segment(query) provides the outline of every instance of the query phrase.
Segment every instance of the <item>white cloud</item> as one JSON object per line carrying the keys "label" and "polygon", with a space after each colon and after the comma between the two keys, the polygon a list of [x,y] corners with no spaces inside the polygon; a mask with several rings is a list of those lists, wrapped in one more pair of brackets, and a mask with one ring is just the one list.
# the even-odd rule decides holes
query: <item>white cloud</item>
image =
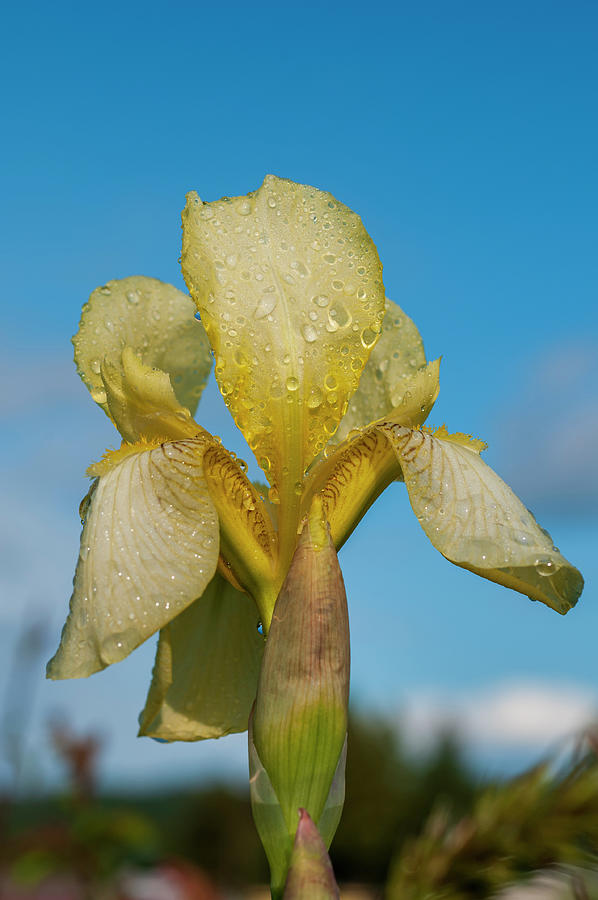
{"label": "white cloud", "polygon": [[410,737],[418,743],[426,741],[443,730],[453,729],[467,742],[475,745],[519,749],[544,749],[580,732],[598,718],[598,694],[582,687],[520,681],[504,683],[472,693],[419,693],[412,696],[403,712],[404,723]]}

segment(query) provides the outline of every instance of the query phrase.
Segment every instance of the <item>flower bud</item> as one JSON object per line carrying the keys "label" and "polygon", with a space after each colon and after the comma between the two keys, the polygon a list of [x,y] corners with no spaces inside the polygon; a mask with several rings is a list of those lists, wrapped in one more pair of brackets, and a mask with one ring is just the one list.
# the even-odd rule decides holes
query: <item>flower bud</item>
{"label": "flower bud", "polygon": [[304,809],[299,809],[299,818],[283,900],[339,900],[339,892],[325,844],[310,816]]}
{"label": "flower bud", "polygon": [[344,767],[350,663],[349,630],[345,589],[336,554],[323,514],[320,499],[316,497],[302,529],[288,573],[277,600],[263,657],[250,735],[250,760],[253,810],[255,821],[271,865],[274,892],[281,890],[288,866],[300,808],[307,810],[329,845],[339,820],[344,796]]}

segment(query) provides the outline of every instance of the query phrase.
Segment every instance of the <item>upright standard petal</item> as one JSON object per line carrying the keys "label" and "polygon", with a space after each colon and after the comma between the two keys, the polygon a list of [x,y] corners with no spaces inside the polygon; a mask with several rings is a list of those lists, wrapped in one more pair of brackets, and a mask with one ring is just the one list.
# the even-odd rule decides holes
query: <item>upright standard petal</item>
{"label": "upright standard petal", "polygon": [[412,507],[422,527],[433,544],[447,559],[484,577],[541,601],[563,615],[574,605],[583,589],[583,577],[558,551],[548,533],[539,526],[533,516],[509,488],[481,459],[479,454],[485,445],[464,435],[449,435],[443,427],[435,435],[427,431],[390,424],[380,426],[393,445],[402,469]]}
{"label": "upright standard petal", "polygon": [[380,331],[385,306],[381,266],[375,247],[358,216],[325,192],[268,175],[259,190],[249,195],[205,204],[192,192],[183,214],[183,271],[190,291],[198,306],[216,356],[216,376],[226,402],[270,482],[279,492],[301,493],[301,482],[307,467],[334,434]]}
{"label": "upright standard petal", "polygon": [[55,679],[84,677],[124,658],[138,645],[180,613],[202,593],[214,575],[219,554],[218,519],[207,489],[202,469],[203,440],[186,440],[159,445],[143,443],[136,446],[125,446],[97,465],[98,482],[88,504],[69,612],[58,651],[48,666],[47,676]]}
{"label": "upright standard petal", "polygon": [[120,370],[122,349],[127,345],[148,366],[158,368],[169,375],[178,402],[193,414],[209,374],[212,361],[209,344],[204,329],[194,317],[195,307],[189,297],[171,285],[143,276],[134,276],[112,281],[94,291],[83,308],[79,329],[73,340],[77,368],[93,399],[109,414],[101,371],[103,362]]}
{"label": "upright standard petal", "polygon": [[361,428],[386,415],[396,407],[400,406],[409,387],[411,379],[426,363],[423,342],[415,323],[393,302],[387,299],[381,334],[362,373],[358,389],[349,401],[349,406],[334,437],[334,442],[340,442],[354,429]]}
{"label": "upright standard petal", "polygon": [[250,711],[255,698],[264,639],[258,632],[258,612],[251,598],[235,589],[217,573],[199,599],[161,630],[152,682],[140,721],[140,734],[167,740],[195,741],[247,730]]}

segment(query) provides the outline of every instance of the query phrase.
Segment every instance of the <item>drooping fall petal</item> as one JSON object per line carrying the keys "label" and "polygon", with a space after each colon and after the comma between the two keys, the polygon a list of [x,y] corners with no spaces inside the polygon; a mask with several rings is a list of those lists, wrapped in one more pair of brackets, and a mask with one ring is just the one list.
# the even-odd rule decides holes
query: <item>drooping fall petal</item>
{"label": "drooping fall petal", "polygon": [[412,507],[422,527],[433,544],[447,559],[484,577],[514,589],[544,603],[563,615],[575,604],[583,588],[583,580],[579,572],[554,548],[552,540],[512,491],[481,459],[479,454],[484,445],[463,435],[449,435],[444,428],[435,435],[422,430],[389,424],[380,428],[393,444],[400,464]]}
{"label": "drooping fall petal", "polygon": [[200,598],[161,630],[153,676],[145,707],[140,720],[140,734],[172,741],[177,740],[192,741],[217,737],[247,730],[249,714],[255,697],[264,639],[257,629],[258,612],[252,599],[235,589],[217,573]]}
{"label": "drooping fall petal", "polygon": [[359,217],[327,193],[268,175],[260,189],[250,195],[203,204],[195,193],[189,194],[183,217],[183,271],[190,291],[198,306],[216,356],[216,376],[226,402],[270,482],[281,493],[299,494],[305,470],[336,430],[380,331],[384,308],[381,267],[375,248]]}
{"label": "drooping fall petal", "polygon": [[155,445],[144,443],[134,446],[124,446],[91,470],[99,476],[87,509],[69,614],[58,651],[48,665],[47,675],[51,678],[84,677],[122,659],[154,632],[163,627],[202,594],[214,575],[219,553],[218,519],[202,473],[202,455],[205,442],[198,439]]}
{"label": "drooping fall petal", "polygon": [[402,403],[405,393],[409,388],[409,381],[426,363],[422,339],[414,322],[394,303],[386,298],[382,332],[362,373],[357,390],[350,399],[348,409],[334,437],[335,443],[340,443],[352,430],[364,427],[387,414]]}
{"label": "drooping fall petal", "polygon": [[120,370],[122,349],[127,345],[148,366],[158,368],[169,375],[178,402],[193,414],[208,377],[212,362],[209,344],[203,327],[194,319],[195,307],[189,297],[170,285],[153,278],[134,276],[112,281],[94,291],[83,308],[79,329],[73,340],[77,368],[93,399],[109,414],[100,368],[104,362]]}

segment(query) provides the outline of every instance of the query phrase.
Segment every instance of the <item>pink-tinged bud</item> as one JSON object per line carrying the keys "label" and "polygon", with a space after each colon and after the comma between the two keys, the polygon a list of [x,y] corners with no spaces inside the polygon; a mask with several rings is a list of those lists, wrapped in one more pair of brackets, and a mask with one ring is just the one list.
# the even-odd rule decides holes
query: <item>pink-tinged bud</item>
{"label": "pink-tinged bud", "polygon": [[298,822],[287,880],[283,896],[284,900],[339,900],[339,891],[324,841],[306,810],[300,808]]}
{"label": "pink-tinged bud", "polygon": [[344,795],[344,750],[347,727],[350,659],[348,614],[343,579],[320,502],[317,496],[304,525],[286,578],[276,603],[264,653],[250,735],[250,763],[252,774],[252,802],[255,821],[271,865],[274,895],[279,896],[286,874],[297,824],[297,811],[302,807],[320,828],[329,845],[338,822]]}

